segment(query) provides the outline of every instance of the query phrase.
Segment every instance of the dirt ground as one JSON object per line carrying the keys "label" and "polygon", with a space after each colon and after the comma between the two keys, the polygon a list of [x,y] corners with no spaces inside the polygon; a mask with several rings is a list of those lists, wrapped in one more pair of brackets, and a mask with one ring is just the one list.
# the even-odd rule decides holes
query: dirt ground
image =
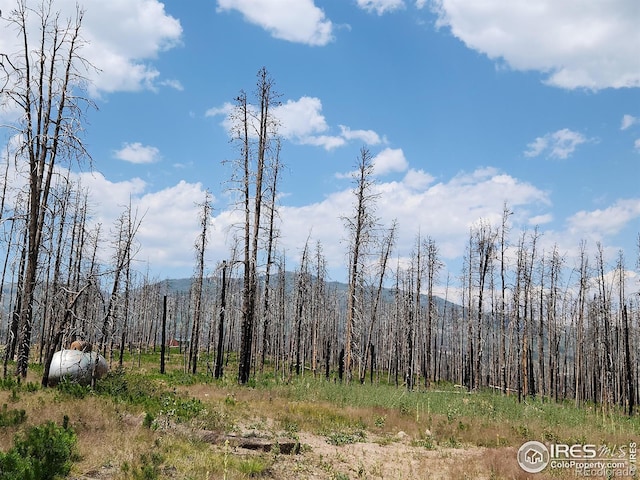
{"label": "dirt ground", "polygon": [[443,448],[427,449],[423,447],[411,446],[409,439],[400,437],[389,443],[361,442],[339,446],[330,445],[325,438],[303,432],[299,437],[301,444],[306,446],[300,454],[281,459],[272,467],[273,477],[285,480],[304,479],[354,479],[359,478],[392,480],[425,479],[437,480],[470,478],[477,479],[490,478],[491,473],[487,471],[483,459],[487,449],[477,448]]}
{"label": "dirt ground", "polygon": [[[359,479],[408,480],[458,480],[523,479],[530,478],[517,466],[515,450],[511,448],[491,449],[474,447],[458,448],[428,448],[411,445],[411,439],[401,433],[392,439],[371,438],[366,441],[337,446],[328,443],[326,437],[300,432],[299,437],[301,448],[299,453],[276,455],[272,467],[258,477],[277,480],[336,480]],[[70,480],[108,480],[121,477],[118,466],[113,465],[79,476],[72,476]],[[231,453],[237,458],[265,454],[263,452],[241,447],[232,447]],[[229,447],[214,442],[210,448],[219,452]],[[181,479],[177,471],[162,477]],[[538,475],[535,480],[547,478]]]}

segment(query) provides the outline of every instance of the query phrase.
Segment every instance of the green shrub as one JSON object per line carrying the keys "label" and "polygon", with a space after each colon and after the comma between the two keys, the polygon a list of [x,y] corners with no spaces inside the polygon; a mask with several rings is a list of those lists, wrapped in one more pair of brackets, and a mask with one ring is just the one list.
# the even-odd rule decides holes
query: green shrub
{"label": "green shrub", "polygon": [[9,376],[5,378],[0,378],[0,389],[5,390],[9,390],[20,387],[15,377]]}
{"label": "green shrub", "polygon": [[259,458],[248,458],[248,459],[240,461],[237,467],[239,472],[246,476],[251,477],[260,476],[268,470],[268,466],[265,461]]}
{"label": "green shrub", "polygon": [[74,458],[77,439],[75,433],[67,426],[69,418],[65,417],[64,426],[58,426],[53,422],[48,422],[42,425],[31,427],[24,435],[17,435],[14,439],[14,446],[6,453],[0,452],[0,477],[6,480],[52,480],[66,476],[69,472]]}
{"label": "green shrub", "polygon": [[366,433],[362,430],[353,430],[355,431],[347,432],[343,431],[337,432],[332,432],[326,435],[326,440],[328,444],[339,446],[361,442],[366,441]]}
{"label": "green shrub", "polygon": [[161,454],[154,452],[149,454],[142,454],[140,457],[139,465],[131,465],[127,462],[124,462],[120,470],[125,474],[125,478],[133,480],[158,480],[160,473],[160,466],[164,460]]}
{"label": "green shrub", "polygon": [[23,457],[13,449],[5,454],[0,451],[0,477],[4,480],[36,480],[33,471],[32,465],[29,459]]}
{"label": "green shrub", "polygon": [[41,388],[40,384],[32,382],[27,382],[25,386],[26,391],[31,393],[36,392]]}
{"label": "green shrub", "polygon": [[143,421],[143,426],[146,428],[151,428],[153,427],[155,423],[155,419],[153,415],[149,412],[146,412]]}
{"label": "green shrub", "polygon": [[68,395],[74,398],[82,399],[91,392],[91,387],[81,385],[77,382],[69,379],[68,377],[64,376],[61,380],[56,387],[58,392]]}
{"label": "green shrub", "polygon": [[98,394],[111,397],[114,401],[136,405],[146,406],[156,398],[158,389],[151,380],[141,375],[132,374],[128,374],[122,369],[115,369],[98,381],[95,389]]}
{"label": "green shrub", "polygon": [[18,425],[22,423],[26,420],[26,411],[23,409],[18,410],[16,409],[8,409],[7,404],[3,404],[2,409],[0,412],[0,427],[13,426]]}

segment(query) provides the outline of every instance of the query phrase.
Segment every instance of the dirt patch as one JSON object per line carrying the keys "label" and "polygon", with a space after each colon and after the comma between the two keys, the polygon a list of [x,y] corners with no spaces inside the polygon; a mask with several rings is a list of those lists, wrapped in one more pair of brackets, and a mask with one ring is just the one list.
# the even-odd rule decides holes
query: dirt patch
{"label": "dirt patch", "polygon": [[446,448],[427,449],[410,445],[406,440],[389,442],[386,438],[376,442],[369,441],[337,446],[327,443],[326,438],[303,432],[300,436],[300,441],[303,446],[302,452],[289,466],[290,460],[286,459],[276,465],[277,473],[274,477],[286,479],[367,478],[394,479],[439,479],[464,478],[463,472],[471,474],[473,478],[482,478],[477,468],[467,468],[479,463],[484,450],[479,448],[456,449]]}

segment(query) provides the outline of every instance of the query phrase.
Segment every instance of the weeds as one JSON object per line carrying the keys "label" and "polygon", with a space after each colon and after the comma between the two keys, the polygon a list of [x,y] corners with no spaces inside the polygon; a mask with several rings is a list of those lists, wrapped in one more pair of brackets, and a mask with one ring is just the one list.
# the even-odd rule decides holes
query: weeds
{"label": "weeds", "polygon": [[75,458],[75,451],[77,439],[75,433],[68,426],[68,417],[66,417],[62,427],[52,422],[48,422],[44,425],[32,427],[23,435],[17,435],[14,439],[14,446],[6,453],[0,452],[0,477],[6,480],[52,480],[58,477],[67,475],[70,471],[72,463]]}
{"label": "weeds", "polygon": [[267,463],[263,459],[259,458],[248,458],[248,459],[239,461],[237,466],[237,470],[241,473],[250,477],[258,476],[261,475],[267,471],[269,467]]}
{"label": "weeds", "polygon": [[349,432],[332,432],[326,435],[326,439],[329,444],[338,446],[360,442],[364,442],[366,439],[366,433],[362,430],[356,430]]}
{"label": "weeds", "polygon": [[0,427],[7,427],[16,426],[22,424],[26,419],[26,411],[23,409],[8,409],[7,404],[3,404],[2,409],[0,412]]}
{"label": "weeds", "polygon": [[121,469],[127,479],[136,480],[155,480],[160,478],[160,466],[164,460],[162,455],[153,451],[152,453],[144,453],[140,455],[138,464],[134,465],[130,465],[128,462],[124,462]]}
{"label": "weeds", "polygon": [[81,385],[65,376],[61,380],[56,386],[58,392],[71,397],[81,399],[85,397],[92,392],[91,387]]}
{"label": "weeds", "polygon": [[[123,370],[119,369],[109,373],[104,379],[98,382],[95,390],[97,394],[111,398],[117,403],[123,403],[141,407],[145,410],[147,415],[151,415],[154,419],[163,418],[166,427],[173,423],[180,423],[195,419],[204,409],[200,400],[182,397],[174,391],[166,391],[159,387],[152,379],[139,375],[127,373]],[[63,388],[76,391],[76,387],[67,386]]]}
{"label": "weeds", "polygon": [[[95,389],[64,383],[55,389],[41,389],[38,384],[18,383],[12,377],[1,379],[0,426],[17,427],[26,432],[25,423],[34,418],[54,418],[73,407],[83,459],[78,467],[85,471],[111,464],[117,478],[129,480],[163,480],[169,478],[222,478],[233,480],[255,477],[281,478],[279,468],[284,461],[306,473],[313,455],[286,456],[278,453],[277,445],[268,455],[246,456],[231,447],[213,447],[192,433],[197,430],[210,430],[218,432],[244,432],[248,426],[259,432],[267,430],[275,438],[287,437],[300,439],[310,432],[322,436],[335,453],[324,457],[326,478],[350,478],[339,471],[348,463],[351,477],[379,478],[389,473],[387,463],[372,466],[350,455],[360,447],[338,447],[366,441],[388,446],[400,442],[413,449],[423,459],[447,460],[449,478],[473,478],[480,472],[495,478],[526,479],[515,461],[515,450],[526,440],[560,443],[626,443],[640,434],[640,419],[624,417],[613,410],[605,415],[597,408],[577,408],[571,403],[557,403],[537,398],[528,398],[520,404],[516,397],[487,391],[469,392],[451,385],[435,384],[432,389],[411,391],[386,384],[339,384],[308,376],[283,381],[280,375],[258,375],[250,388],[238,386],[231,375],[217,381],[203,374],[187,375],[179,368],[162,376],[148,365],[158,357],[150,355],[148,364],[134,370],[117,369],[97,382]],[[14,448],[1,456],[3,480],[31,479],[31,466]],[[451,452],[449,448],[467,448],[471,446],[486,447],[477,471],[468,464],[454,460],[463,452]],[[111,447],[97,454],[89,447],[97,438],[103,439]],[[421,460],[410,473],[425,473],[426,463]],[[150,447],[158,438],[162,441],[162,450]],[[123,418],[131,431],[121,431]]]}

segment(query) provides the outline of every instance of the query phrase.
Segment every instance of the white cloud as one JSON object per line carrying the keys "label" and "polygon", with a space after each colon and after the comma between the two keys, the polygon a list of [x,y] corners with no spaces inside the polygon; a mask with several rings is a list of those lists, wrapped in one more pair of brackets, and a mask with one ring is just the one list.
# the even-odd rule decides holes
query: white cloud
{"label": "white cloud", "polygon": [[422,170],[416,170],[412,168],[408,170],[403,180],[403,184],[409,188],[415,190],[426,189],[428,185],[432,183],[435,179],[433,176],[427,173]]}
{"label": "white cloud", "polygon": [[85,172],[74,175],[82,188],[87,189],[89,196],[89,203],[94,205],[89,209],[92,213],[91,223],[96,224],[100,223],[108,228],[112,225],[123,210],[129,204],[130,200],[134,200],[145,192],[147,185],[141,178],[135,178],[118,182],[112,182],[107,179],[99,172]]}
{"label": "white cloud", "polygon": [[382,141],[379,135],[375,132],[371,130],[351,130],[350,128],[343,125],[339,125],[341,132],[341,137],[348,141],[353,140],[359,140],[369,145],[379,145]]}
{"label": "white cloud", "polygon": [[[167,276],[173,276],[175,271],[178,276],[188,275],[194,263],[193,245],[200,229],[198,223],[199,207],[195,204],[204,198],[205,190],[200,183],[188,183],[182,180],[175,185],[156,192],[148,192],[146,183],[139,178],[118,182],[111,182],[98,172],[78,174],[77,177],[83,187],[88,189],[92,215],[88,226],[101,224],[103,235],[107,233],[127,206],[131,205],[133,211],[142,221],[135,240],[139,247],[134,260],[137,269],[144,274],[149,266],[153,272]],[[218,259],[227,253],[222,248],[215,252]],[[101,255],[104,261],[108,261],[108,254],[103,251]],[[214,245],[216,240],[212,234]],[[104,244],[103,249],[108,247]]]}
{"label": "white cloud", "polygon": [[[450,28],[453,35],[463,41],[468,47],[483,53],[492,59],[503,61],[513,69],[522,71],[537,70],[547,75],[546,82],[551,85],[567,89],[584,88],[596,90],[605,88],[640,87],[640,57],[637,52],[640,44],[639,14],[637,0],[613,0],[606,2],[599,0],[547,0],[525,1],[499,0],[430,0],[431,9],[438,15],[437,26]],[[425,6],[427,2],[417,1],[416,6]]]}
{"label": "white cloud", "polygon": [[329,150],[346,145],[349,141],[356,140],[369,145],[376,145],[382,142],[379,135],[371,130],[352,130],[347,126],[339,125],[340,135],[331,135],[326,133],[330,128],[322,112],[322,103],[320,98],[304,96],[297,100],[289,100],[274,110],[274,114],[281,122],[280,132],[284,138],[300,144],[319,146]]}
{"label": "white cloud", "polygon": [[[189,183],[182,181],[175,185],[157,192],[147,193],[138,197],[136,205],[141,213],[145,215],[137,237],[142,247],[138,259],[148,261],[150,265],[161,264],[166,269],[179,267],[189,269],[195,265],[193,246],[199,232],[198,217],[201,209],[196,205],[203,200],[205,195],[204,187],[199,183]],[[212,238],[219,232],[212,232]]]}
{"label": "white cloud", "polygon": [[356,0],[359,7],[370,12],[374,12],[381,15],[387,12],[391,12],[405,7],[404,0]]}
{"label": "white cloud", "polygon": [[[408,163],[401,148],[397,149],[386,148],[371,158],[371,163],[373,167],[373,175],[377,177],[381,177],[393,172],[405,172],[408,168]],[[417,173],[415,172],[411,175],[404,176],[412,185],[425,184],[424,172]],[[339,172],[334,175],[339,179],[353,179],[359,176],[358,171],[354,170],[347,172]]]}
{"label": "white cloud", "polygon": [[231,116],[235,107],[231,102],[225,102],[222,106],[209,108],[205,113],[205,117],[223,117],[221,124],[227,133],[229,135],[233,126]]}
{"label": "white cloud", "polygon": [[618,201],[613,205],[605,209],[599,209],[591,211],[582,211],[578,212],[568,219],[567,223],[569,231],[575,235],[584,238],[592,238],[599,239],[607,235],[614,235],[619,232],[631,221],[640,218],[640,199],[624,199]]}
{"label": "white cloud", "polygon": [[114,152],[114,156],[119,159],[128,162],[136,164],[145,164],[157,162],[160,157],[160,151],[155,147],[149,146],[145,146],[138,142],[132,143],[125,143],[122,148]]}
{"label": "white cloud", "polygon": [[538,137],[531,143],[527,145],[528,149],[523,154],[528,157],[536,157],[546,152],[548,158],[563,159],[568,158],[575,150],[579,145],[589,141],[586,137],[579,133],[565,128],[552,133],[548,133],[542,137]]}
{"label": "white cloud", "polygon": [[327,150],[331,150],[346,145],[346,141],[342,138],[337,136],[323,135],[319,135],[315,136],[310,136],[298,139],[298,142],[305,145],[309,145],[321,147]]}
{"label": "white cloud", "polygon": [[376,155],[372,160],[375,175],[380,176],[393,172],[402,172],[406,171],[408,167],[408,163],[401,148],[397,149],[386,148]]}
{"label": "white cloud", "polygon": [[[483,168],[470,173],[462,173],[447,181],[433,184],[433,177],[426,172],[410,170],[402,181],[379,182],[376,186],[379,195],[376,206],[376,213],[384,225],[389,225],[396,218],[399,225],[396,256],[409,255],[418,231],[435,239],[443,256],[449,259],[457,258],[463,255],[470,225],[482,218],[492,221],[497,226],[501,220],[503,205],[506,200],[512,209],[521,212],[514,218],[526,225],[528,220],[527,211],[545,209],[549,204],[548,195],[535,187],[492,168]],[[289,251],[294,251],[303,245],[308,235],[321,242],[332,271],[344,274],[345,247],[342,241],[346,236],[340,216],[349,216],[353,210],[353,194],[349,188],[327,196],[323,201],[301,207],[286,207],[281,211],[282,225],[281,245]]]}
{"label": "white cloud", "polygon": [[542,152],[546,150],[549,144],[549,139],[548,134],[543,137],[538,137],[531,143],[527,145],[528,149],[524,152],[525,156],[530,157],[535,157],[539,156]]}
{"label": "white cloud", "polygon": [[174,89],[178,91],[184,91],[184,87],[180,81],[175,79],[169,79],[167,80],[162,80],[157,83],[161,86],[166,86]]}
{"label": "white cloud", "polygon": [[[93,96],[98,96],[101,92],[134,91],[147,88],[155,89],[161,74],[151,63],[162,52],[179,44],[182,32],[180,22],[166,13],[163,4],[157,0],[95,1],[86,3],[82,27],[82,38],[87,42],[78,53],[99,70],[90,69],[86,72],[79,71],[90,80],[89,91]],[[13,28],[2,28],[0,32],[0,51],[8,52],[19,51],[18,39]],[[56,0],[53,7],[61,12],[61,21],[75,17],[77,2],[73,0]],[[15,0],[0,0],[0,9],[6,17],[15,7]],[[32,43],[36,41],[37,27],[33,13],[31,24]]]}
{"label": "white cloud", "polygon": [[640,139],[636,139],[634,143],[634,147],[639,153],[640,151]]}
{"label": "white cloud", "polygon": [[[506,200],[515,212],[544,209],[549,203],[547,194],[528,184],[490,167],[469,173],[462,173],[447,181],[434,184],[433,177],[422,171],[409,170],[403,181],[381,182],[376,187],[379,193],[376,212],[383,224],[389,225],[394,219],[398,220],[397,256],[408,256],[418,231],[435,239],[444,257],[450,259],[460,257],[464,252],[469,226],[481,218],[488,219],[497,225],[501,219],[503,204]],[[146,261],[156,275],[181,276],[189,275],[194,265],[193,243],[199,231],[197,202],[204,198],[204,187],[199,183],[179,182],[175,185],[156,192],[149,192],[144,181],[138,179],[122,182],[110,182],[97,172],[79,175],[83,185],[90,190],[94,224],[102,222],[103,228],[109,228],[129,203],[143,220],[137,236],[140,249],[136,257],[140,272],[146,271]],[[321,241],[333,278],[338,279],[344,274],[346,248],[343,242],[346,235],[341,217],[350,215],[353,210],[353,194],[350,187],[330,194],[320,202],[296,207],[283,205],[280,210],[281,234],[278,247],[294,257],[310,234],[313,241]],[[211,234],[207,255],[211,266],[220,259],[228,257],[235,232],[233,226],[239,224],[239,214],[226,206],[216,207],[214,198]],[[526,223],[526,216],[516,214],[522,223]]]}
{"label": "white cloud", "polygon": [[281,121],[281,134],[286,138],[304,138],[318,133],[325,132],[328,128],[324,115],[322,115],[322,104],[319,98],[303,96],[298,100],[289,100],[275,109],[273,113]]}
{"label": "white cloud", "polygon": [[[417,232],[434,238],[444,260],[456,263],[464,254],[470,226],[482,219],[499,226],[505,201],[514,213],[510,219],[514,236],[534,225],[549,225],[552,221],[549,195],[532,185],[493,168],[483,168],[470,172],[463,172],[449,179],[435,183],[431,174],[410,169],[401,181],[380,182],[375,186],[380,195],[377,200],[376,213],[383,225],[389,225],[396,218],[399,227],[395,255],[400,258],[410,256]],[[137,178],[124,182],[110,182],[98,173],[80,175],[83,186],[89,187],[93,205],[93,221],[109,228],[129,202],[144,218],[137,237],[140,248],[136,258],[138,262],[148,262],[154,272],[167,276],[188,276],[193,268],[193,242],[199,232],[197,202],[204,198],[204,187],[199,183],[179,182],[175,185],[157,192],[148,192],[146,183]],[[281,228],[279,247],[294,257],[308,237],[322,244],[332,278],[342,280],[345,274],[346,234],[341,217],[352,214],[354,197],[350,187],[330,194],[318,202],[301,206],[282,206],[280,210]],[[640,199],[626,199],[600,210],[578,212],[567,219],[565,230],[544,230],[540,248],[552,248],[555,243],[568,255],[575,255],[581,240],[596,241],[615,235],[640,217]],[[218,260],[228,257],[240,214],[225,206],[215,209],[215,198],[211,234],[207,255],[211,268]],[[146,264],[138,263],[140,271],[145,271]]]}
{"label": "white cloud", "polygon": [[[98,91],[137,90],[155,87],[155,82],[160,78],[160,73],[149,61],[154,59],[162,52],[172,48],[180,43],[182,28],[179,21],[165,12],[163,4],[156,0],[133,0],[135,1],[92,2],[86,13],[86,37],[89,42],[87,51],[95,66],[101,69],[102,73],[94,80],[94,86]],[[76,3],[69,0],[64,0],[72,5]]]}
{"label": "white cloud", "polygon": [[314,4],[314,0],[218,0],[218,11],[224,11],[235,10],[242,13],[246,21],[258,25],[271,33],[273,37],[292,42],[320,46],[325,45],[333,40],[332,30],[333,26],[331,21],[326,18],[324,12]]}
{"label": "white cloud", "polygon": [[529,218],[528,223],[530,225],[536,226],[540,225],[547,224],[553,221],[553,215],[549,213],[545,214],[539,215]]}
{"label": "white cloud", "polygon": [[640,121],[640,119],[631,115],[627,114],[625,114],[622,119],[620,128],[621,130],[625,130],[636,124]]}
{"label": "white cloud", "polygon": [[[328,132],[330,128],[322,111],[322,101],[316,97],[303,96],[296,100],[288,100],[279,106],[273,109],[273,115],[279,122],[279,134],[284,138],[294,143],[316,146],[329,150],[344,146],[350,141],[355,140],[363,142],[369,145],[376,145],[382,142],[380,136],[372,130],[352,130],[344,125],[340,125],[340,134],[332,135]],[[228,102],[220,107],[214,107],[207,110],[205,116],[223,116],[222,125],[229,135],[233,125],[232,116],[235,106]]]}

